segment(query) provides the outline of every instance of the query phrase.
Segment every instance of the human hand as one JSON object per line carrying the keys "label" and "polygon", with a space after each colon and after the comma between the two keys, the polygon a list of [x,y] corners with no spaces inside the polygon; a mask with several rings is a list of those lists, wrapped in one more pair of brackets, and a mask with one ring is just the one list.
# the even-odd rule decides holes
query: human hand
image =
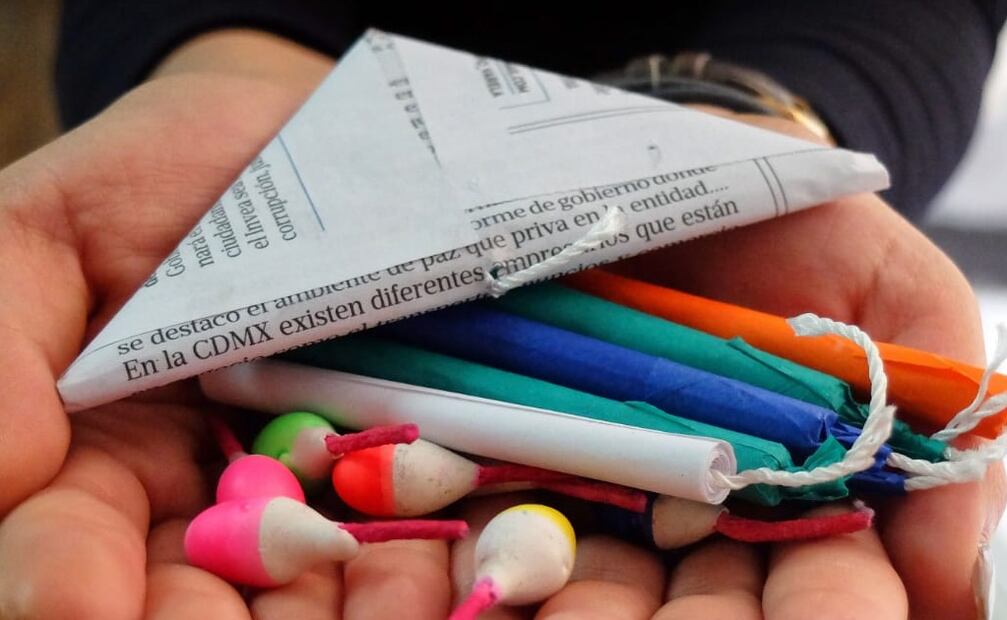
{"label": "human hand", "polygon": [[[985,364],[978,308],[968,283],[950,260],[923,235],[875,195],[857,195],[782,218],[686,243],[641,257],[621,266],[624,273],[709,297],[790,317],[807,311],[860,326],[875,339],[912,346],[980,366]],[[888,557],[905,585],[913,618],[973,618],[975,605],[971,583],[979,544],[987,544],[1004,508],[1003,467],[996,466],[980,482],[919,492],[886,503],[879,514],[878,531]],[[787,608],[811,613],[812,605],[850,607],[878,588],[854,587],[859,561],[845,566],[827,555],[831,542],[803,545],[805,565]],[[749,115],[736,115],[712,110],[737,120],[814,141],[815,137],[794,122]],[[774,550],[763,596],[776,592],[776,574],[786,566]],[[886,617],[881,614],[851,613],[851,617]],[[885,596],[899,596],[894,589]]]}
{"label": "human hand", "polygon": [[[343,568],[323,567],[288,587],[243,600],[232,586],[183,563],[179,551],[184,520],[208,502],[206,473],[201,465],[204,406],[188,383],[73,416],[73,442],[68,447],[70,427],[54,389],[55,377],[153,269],[307,94],[308,85],[294,80],[280,87],[256,77],[180,74],[145,85],[93,121],[0,174],[0,331],[6,345],[0,356],[0,384],[6,397],[0,405],[0,471],[11,472],[0,491],[0,512],[14,509],[0,525],[0,565],[18,568],[0,573],[0,616],[54,618],[212,617],[217,618],[339,617],[386,617],[407,610],[414,617],[442,618],[449,602],[448,549],[443,543],[393,543],[373,546]],[[889,224],[898,218],[869,198],[858,198],[723,236],[734,241],[727,256],[719,237],[681,246],[634,266],[699,292],[783,313],[799,308],[860,322],[877,337],[925,347],[967,360],[980,351],[974,322],[960,321],[961,306],[972,298],[935,251],[903,225],[886,242],[905,256],[897,261],[923,290],[934,286],[937,299],[927,306],[888,279],[859,224]],[[832,540],[773,549],[766,578],[759,549],[722,542],[701,547],[674,568],[669,586],[673,598],[658,617],[741,617],[765,611],[768,618],[838,613],[866,617],[896,617],[905,603],[898,581],[873,532]],[[986,490],[980,484],[913,495],[886,513],[884,540],[917,608],[928,617],[967,617],[971,609],[968,583]],[[658,556],[611,540],[591,539],[582,546],[578,580],[543,607],[542,615],[648,617],[663,603],[666,577]],[[829,260],[801,261],[839,226],[852,227],[862,245],[837,245]],[[792,277],[840,272],[843,277],[811,289]],[[946,546],[920,550],[924,543],[945,538],[941,531],[958,537]],[[924,258],[937,266],[925,272],[913,263]],[[866,297],[881,284],[889,295]],[[924,522],[936,533],[924,537]]]}

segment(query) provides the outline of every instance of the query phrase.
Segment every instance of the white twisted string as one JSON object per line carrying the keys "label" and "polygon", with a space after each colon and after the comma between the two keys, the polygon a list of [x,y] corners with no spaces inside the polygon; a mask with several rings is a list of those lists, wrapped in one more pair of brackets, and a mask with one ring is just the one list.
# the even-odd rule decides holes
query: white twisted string
{"label": "white twisted string", "polygon": [[983,398],[987,392],[990,380],[997,370],[1007,359],[1007,325],[1000,323],[997,327],[997,345],[988,365],[981,378],[977,395],[970,405],[955,415],[948,423],[944,429],[934,434],[932,438],[947,441],[973,429],[985,418],[998,413],[1007,407],[1007,392],[990,397],[984,403]]}
{"label": "white twisted string", "polygon": [[812,336],[836,334],[851,340],[865,351],[871,388],[868,413],[861,434],[839,462],[805,471],[792,472],[761,468],[743,471],[733,475],[726,475],[718,471],[712,471],[713,482],[723,488],[737,490],[753,484],[763,483],[777,486],[796,487],[829,482],[870,468],[875,463],[875,454],[890,436],[894,419],[895,407],[887,404],[887,377],[879,351],[869,336],[857,327],[822,318],[812,314],[805,314],[787,320],[798,336]]}
{"label": "white twisted string", "polygon": [[625,227],[626,217],[621,208],[613,207],[582,237],[560,252],[549,258],[524,269],[498,278],[488,274],[489,294],[495,298],[501,296],[511,289],[516,288],[554,272],[581,254],[594,249],[615,236]]}
{"label": "white twisted string", "polygon": [[907,491],[920,490],[956,483],[960,483],[978,480],[984,476],[988,466],[1007,457],[1007,436],[1001,435],[995,440],[975,450],[953,451],[951,460],[937,463],[911,458],[893,452],[887,460],[888,464],[899,468],[911,475],[906,478],[905,487]]}
{"label": "white twisted string", "polygon": [[[960,483],[978,480],[984,476],[988,466],[1007,457],[1007,436],[1001,435],[993,441],[974,450],[960,450],[949,447],[946,453],[947,461],[939,463],[910,458],[893,452],[887,460],[888,464],[901,469],[910,475],[904,484],[907,490],[921,490],[954,483]],[[982,375],[976,397],[971,404],[956,415],[943,430],[934,434],[933,438],[947,441],[973,429],[985,418],[1000,412],[1007,406],[1007,393],[998,394],[983,401],[988,389],[989,382],[996,371],[1007,359],[1007,326],[1000,324],[997,328],[997,345],[989,364]]]}

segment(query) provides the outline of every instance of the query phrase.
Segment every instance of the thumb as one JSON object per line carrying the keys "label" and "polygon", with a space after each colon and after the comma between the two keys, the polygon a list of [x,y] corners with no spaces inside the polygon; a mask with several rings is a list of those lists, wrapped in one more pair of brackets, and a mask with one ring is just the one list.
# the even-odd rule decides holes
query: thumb
{"label": "thumb", "polygon": [[80,345],[87,316],[88,293],[78,259],[74,236],[61,213],[61,198],[40,160],[46,154],[43,150],[0,173],[0,343],[0,432],[0,472],[4,473],[0,491],[0,516],[45,484],[57,473],[65,456],[69,440],[69,425],[55,386],[55,378],[70,361]]}

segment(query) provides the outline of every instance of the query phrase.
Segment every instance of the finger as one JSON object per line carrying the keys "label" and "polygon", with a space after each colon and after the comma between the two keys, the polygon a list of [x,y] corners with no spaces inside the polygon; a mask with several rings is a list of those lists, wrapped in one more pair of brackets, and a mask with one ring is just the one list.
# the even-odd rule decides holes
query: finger
{"label": "finger", "polygon": [[884,227],[891,231],[891,235],[882,245],[883,250],[871,273],[870,286],[864,289],[857,312],[856,322],[875,339],[904,345],[980,366],[985,364],[984,345],[978,301],[969,283],[957,266],[922,233],[877,198],[879,209],[870,225]]}
{"label": "finger", "polygon": [[[465,500],[460,506],[459,515],[469,526],[469,535],[453,544],[451,550],[451,574],[453,589],[453,606],[458,604],[470,592],[475,580],[474,556],[476,543],[480,534],[488,521],[504,510],[513,506],[533,501],[534,495],[529,493],[510,493],[499,495],[493,495]],[[532,611],[526,606],[518,607],[499,605],[479,615],[480,620],[515,620],[532,617]]]}
{"label": "finger", "polygon": [[[69,441],[69,424],[55,389],[55,375],[38,346],[23,336],[0,324],[0,340],[4,343],[0,350],[0,391],[4,396],[0,401],[0,471],[18,473],[6,476],[0,488],[0,517],[32,493],[40,489],[56,475],[64,459]],[[0,296],[4,296],[3,288],[0,284]],[[4,305],[0,301],[0,317]]]}
{"label": "finger", "polygon": [[946,618],[971,618],[976,615],[977,603],[973,581],[977,567],[979,546],[989,539],[1002,512],[1005,494],[1003,467],[999,465],[991,467],[984,480],[972,483],[951,485],[912,493],[888,505],[882,515],[881,529],[884,542],[894,565],[902,577],[908,591],[913,617]]}
{"label": "finger", "polygon": [[[861,326],[876,339],[914,346],[967,361],[975,361],[975,351],[982,352],[982,334],[978,326],[978,309],[966,279],[929,240],[875,195],[856,195],[806,210],[644,254],[614,267],[631,275],[702,295],[784,316],[808,311]],[[807,287],[809,281],[821,282],[821,286]],[[739,257],[759,258],[745,261]]]}
{"label": "finger", "polygon": [[152,530],[147,542],[148,555],[147,586],[144,619],[149,620],[185,620],[191,618],[212,618],[216,620],[246,620],[250,617],[248,609],[238,592],[229,584],[212,574],[187,564],[184,557],[183,542],[187,521],[180,519],[167,521]]}
{"label": "finger", "polygon": [[251,605],[252,616],[257,620],[283,620],[294,618],[301,620],[338,620],[342,617],[343,576],[341,566],[335,563],[325,563],[303,574],[291,583],[280,587],[262,591],[254,596]]}
{"label": "finger", "polygon": [[148,565],[161,563],[166,564],[187,564],[184,548],[184,535],[189,522],[184,519],[170,519],[151,529],[147,539],[147,559]]}
{"label": "finger", "polygon": [[0,392],[5,396],[0,402],[0,471],[19,473],[15,476],[7,476],[0,488],[0,516],[51,480],[60,469],[69,441],[69,425],[55,387],[55,378],[72,358],[83,336],[88,307],[87,294],[72,238],[65,226],[49,225],[55,218],[44,206],[54,192],[28,191],[29,186],[52,187],[33,166],[21,162],[0,173],[0,342]]}
{"label": "finger", "polygon": [[[197,78],[180,81],[167,78],[134,90],[99,117],[0,172],[0,342],[0,394],[0,471],[19,471],[0,486],[0,516],[41,487],[58,473],[70,438],[66,416],[53,384],[79,350],[89,315],[95,316],[88,329],[94,334],[223,190],[241,167],[259,150],[304,97],[291,89],[223,76],[206,76],[204,89],[195,85]],[[228,101],[220,100],[221,81],[229,82]]]}
{"label": "finger", "polygon": [[765,578],[765,569],[761,552],[759,547],[725,539],[716,539],[703,544],[683,558],[676,566],[672,574],[668,589],[668,602],[654,615],[654,620],[685,620],[702,617],[707,620],[758,620],[762,618],[761,595]]}
{"label": "finger", "polygon": [[[836,618],[905,618],[909,610],[904,587],[887,556],[875,531],[864,530],[859,532],[819,540],[781,544],[771,551],[769,570],[762,597],[763,610],[767,620],[787,620],[814,617],[823,619]],[[808,513],[814,515],[835,514],[849,509],[837,506],[829,506]]]}
{"label": "finger", "polygon": [[249,160],[265,146],[308,94],[300,89],[220,74],[163,78],[142,84],[125,95],[96,118],[62,137],[46,150],[34,155],[44,169],[57,171],[54,183],[62,194],[56,209],[79,236],[82,268],[95,301],[87,333],[94,335],[136,290],[230,184]]}
{"label": "finger", "polygon": [[[880,525],[881,536],[893,564],[904,581],[913,617],[929,618],[972,618],[977,613],[973,582],[981,541],[991,534],[1003,509],[1005,499],[1003,466],[998,464],[990,468],[983,481],[912,493],[903,498],[885,503]],[[914,244],[901,243],[889,251],[888,265],[880,270],[871,294],[867,299],[861,320],[864,327],[879,338],[922,349],[977,365],[983,365],[984,356],[977,302],[966,280],[953,264],[914,228],[902,238],[917,238]],[[918,273],[924,273],[925,297],[918,296],[911,288],[918,285]]]}
{"label": "finger", "polygon": [[183,564],[162,563],[151,566],[148,572],[148,593],[143,617],[147,620],[185,620],[193,618],[212,618],[216,620],[246,620],[251,617],[248,609],[238,592],[230,585],[214,575],[195,567]]}
{"label": "finger", "polygon": [[[170,89],[170,78],[134,90],[98,118],[0,172],[0,342],[0,394],[0,471],[19,471],[0,486],[0,516],[39,489],[57,474],[69,444],[69,426],[54,382],[80,349],[89,315],[95,316],[87,331],[93,334],[107,321],[207,207],[298,104],[302,97],[288,89],[215,75],[205,80],[215,88]],[[219,89],[220,80],[234,81],[233,100],[224,104],[208,91]],[[151,226],[151,213],[156,213],[157,226]]]}
{"label": "finger", "polygon": [[409,618],[441,620],[447,616],[450,602],[450,588],[447,543],[441,541],[419,540],[406,540],[364,545],[358,556],[344,566],[345,591],[344,616],[347,620],[400,617],[404,610],[409,610]]}
{"label": "finger", "polygon": [[155,524],[165,519],[192,516],[210,502],[210,484],[198,461],[209,434],[205,428],[203,418],[195,408],[157,403],[136,403],[125,401],[74,415],[74,442],[97,447],[109,454],[129,469],[143,485],[151,511],[151,520]]}
{"label": "finger", "polygon": [[71,452],[63,469],[50,487],[20,505],[0,525],[0,601],[4,616],[40,619],[72,618],[113,620],[140,618],[143,606],[147,506],[143,487],[132,473],[104,452],[93,448],[76,448]]}
{"label": "finger", "polygon": [[536,617],[543,620],[578,619],[596,618],[610,620],[649,619],[659,606],[664,588],[665,572],[661,560],[656,553],[607,536],[589,536],[578,541],[576,561],[570,583],[543,605]]}

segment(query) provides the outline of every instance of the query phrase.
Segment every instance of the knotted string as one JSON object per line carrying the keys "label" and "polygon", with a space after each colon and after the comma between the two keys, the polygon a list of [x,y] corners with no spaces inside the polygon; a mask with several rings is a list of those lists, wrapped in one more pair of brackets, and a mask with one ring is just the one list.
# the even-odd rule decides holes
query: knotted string
{"label": "knotted string", "polygon": [[755,484],[767,484],[786,487],[797,487],[830,482],[870,468],[874,464],[876,452],[887,440],[891,433],[894,419],[895,407],[887,404],[887,388],[888,380],[878,348],[866,333],[857,327],[809,314],[804,314],[787,320],[798,336],[815,336],[833,334],[849,339],[865,351],[871,385],[869,409],[861,433],[840,461],[805,471],[781,471],[763,467],[726,475],[718,471],[711,471],[714,483],[724,488],[736,490]]}
{"label": "knotted string", "polygon": [[585,235],[558,253],[525,269],[498,277],[488,273],[489,292],[492,297],[497,298],[514,288],[545,277],[554,273],[577,257],[596,248],[615,237],[625,226],[626,218],[621,208],[611,207],[606,213]]}
{"label": "knotted string", "polygon": [[1007,393],[1002,393],[983,400],[987,392],[990,380],[997,370],[1007,359],[1007,325],[1000,323],[997,327],[997,344],[993,355],[981,378],[978,391],[974,400],[970,405],[955,415],[948,423],[944,429],[934,434],[932,438],[944,441],[948,441],[975,428],[982,420],[1003,410],[1007,405]]}
{"label": "knotted string", "polygon": [[[871,385],[871,395],[868,413],[861,434],[840,461],[808,471],[790,472],[761,468],[745,471],[729,476],[717,471],[710,472],[716,484],[734,491],[758,483],[790,487],[829,482],[868,469],[873,465],[875,454],[891,434],[895,408],[886,402],[887,378],[878,349],[868,336],[858,328],[808,314],[788,320],[796,333],[803,336],[835,334],[851,340],[865,351]],[[977,480],[984,476],[988,466],[1007,458],[1007,433],[975,450],[947,449],[948,461],[936,463],[892,452],[885,463],[909,474],[905,482],[905,490],[912,491]],[[982,376],[976,398],[950,421],[945,429],[933,435],[937,439],[954,438],[974,428],[985,418],[1000,412],[1007,406],[1007,392],[984,399],[992,376],[1007,359],[1007,327],[999,324],[996,350]]]}
{"label": "knotted string", "polygon": [[[960,450],[949,447],[947,451],[948,461],[937,463],[911,458],[893,452],[887,460],[888,464],[899,468],[912,475],[905,481],[906,490],[921,490],[953,483],[961,483],[977,480],[983,477],[989,465],[1000,461],[1007,457],[1007,435],[1002,434],[992,441],[978,448],[970,450]],[[944,429],[934,434],[933,438],[946,441],[957,437],[975,428],[983,419],[1000,412],[1007,406],[1007,392],[985,398],[991,377],[1007,359],[1007,326],[1000,324],[997,328],[997,344],[993,355],[981,378],[977,394],[971,404],[953,417]]]}

